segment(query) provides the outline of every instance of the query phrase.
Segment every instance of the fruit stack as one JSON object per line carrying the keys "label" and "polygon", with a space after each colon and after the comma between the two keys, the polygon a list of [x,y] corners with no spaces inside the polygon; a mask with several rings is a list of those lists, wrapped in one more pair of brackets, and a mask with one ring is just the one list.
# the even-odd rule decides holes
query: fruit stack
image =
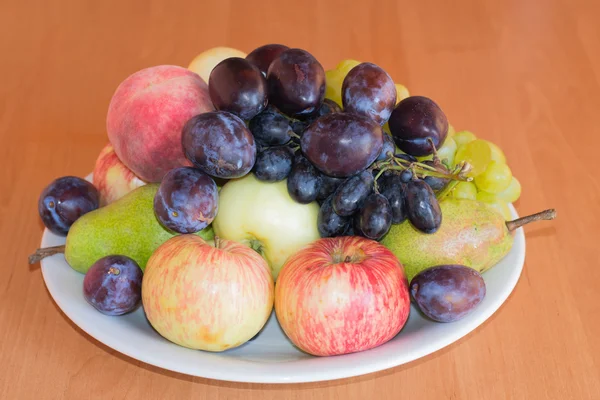
{"label": "fruit stack", "polygon": [[132,74],[119,85],[110,103],[107,118],[108,145],[99,154],[91,183],[73,176],[59,178],[44,189],[39,201],[39,213],[48,229],[67,238],[65,247],[40,249],[30,261],[61,251],[72,269],[85,274],[83,295],[95,309],[112,316],[131,312],[141,304],[151,324],[161,335],[181,346],[219,352],[241,345],[261,331],[273,308],[286,335],[297,347],[313,355],[336,355],[364,350],[383,344],[400,332],[409,315],[411,297],[426,317],[443,322],[456,321],[473,311],[486,294],[481,273],[496,264],[512,248],[512,230],[531,220],[554,217],[551,211],[511,222],[508,203],[518,200],[521,188],[499,147],[466,131],[455,132],[441,108],[428,97],[413,96],[374,63],[346,60],[327,72],[310,52],[274,43],[257,48],[248,55],[234,49],[214,48],[196,57],[189,67],[155,66]]}

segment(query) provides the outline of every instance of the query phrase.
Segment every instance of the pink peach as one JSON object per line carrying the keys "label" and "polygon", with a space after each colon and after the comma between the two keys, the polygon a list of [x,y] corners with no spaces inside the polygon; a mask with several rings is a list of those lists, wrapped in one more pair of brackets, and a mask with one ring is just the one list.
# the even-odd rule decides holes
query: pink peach
{"label": "pink peach", "polygon": [[101,206],[107,205],[117,200],[136,188],[147,184],[138,177],[120,161],[111,144],[107,144],[100,153],[96,161],[93,173],[93,183],[100,193],[100,202]]}
{"label": "pink peach", "polygon": [[108,136],[119,159],[140,178],[148,182],[159,182],[168,171],[179,166],[191,165],[185,157],[181,146],[181,132],[184,125],[190,118],[198,114],[214,110],[208,91],[207,85],[198,74],[181,67],[168,65],[161,65],[140,70],[127,78],[119,85],[110,102],[107,118],[107,128]]}

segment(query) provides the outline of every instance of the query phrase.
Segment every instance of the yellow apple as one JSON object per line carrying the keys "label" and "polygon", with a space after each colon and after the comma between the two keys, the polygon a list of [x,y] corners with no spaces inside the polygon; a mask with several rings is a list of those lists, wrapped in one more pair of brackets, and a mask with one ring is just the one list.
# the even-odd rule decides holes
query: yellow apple
{"label": "yellow apple", "polygon": [[276,279],[287,258],[306,245],[320,238],[317,226],[319,207],[317,203],[301,204],[293,200],[288,193],[286,180],[273,183],[259,181],[253,174],[249,174],[244,177],[228,181],[220,191],[218,213],[212,225],[216,235],[221,238],[240,242],[248,245],[258,251],[266,260],[269,265],[273,278]]}
{"label": "yellow apple", "polygon": [[216,65],[225,59],[233,57],[245,58],[247,54],[237,49],[226,47],[215,47],[201,53],[194,58],[189,65],[188,69],[196,73],[208,84],[209,77],[212,70]]}

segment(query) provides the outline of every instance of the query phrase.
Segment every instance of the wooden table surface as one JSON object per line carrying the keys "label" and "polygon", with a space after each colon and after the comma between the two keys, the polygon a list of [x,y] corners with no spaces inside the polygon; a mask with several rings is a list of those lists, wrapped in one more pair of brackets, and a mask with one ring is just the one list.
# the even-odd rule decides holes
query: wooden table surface
{"label": "wooden table surface", "polygon": [[[600,89],[600,3],[593,0],[423,1],[305,1],[302,6],[274,0],[205,2],[201,1],[1,1],[0,6],[0,257],[0,399],[147,399],[368,399],[600,399],[600,270],[599,241],[600,181],[598,172]],[[35,208],[40,190],[54,178],[69,174],[84,176],[92,170],[95,157],[106,142],[105,120],[108,103],[119,82],[138,69],[159,64],[187,65],[197,53],[220,44],[248,51],[273,41],[309,50],[328,69],[347,57],[377,63],[415,94],[430,96],[440,104],[457,130],[468,129],[501,145],[524,190],[516,208],[522,214],[555,206],[559,219],[526,228],[527,250],[525,269],[512,295],[492,318],[457,343],[416,362],[369,375],[330,382],[286,385],[238,384],[191,377],[158,369],[122,355],[89,337],[66,318],[46,291],[38,265],[28,266],[27,255],[38,246],[43,229]]]}

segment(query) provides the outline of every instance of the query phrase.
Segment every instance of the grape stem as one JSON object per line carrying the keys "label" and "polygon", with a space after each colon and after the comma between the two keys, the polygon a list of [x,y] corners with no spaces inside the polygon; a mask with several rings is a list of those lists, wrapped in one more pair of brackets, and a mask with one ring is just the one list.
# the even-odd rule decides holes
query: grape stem
{"label": "grape stem", "polygon": [[34,264],[49,256],[65,252],[65,248],[64,244],[59,246],[56,246],[44,248],[39,248],[32,254],[28,258],[29,264]]}
{"label": "grape stem", "polygon": [[552,220],[556,218],[556,213],[555,209],[549,209],[530,215],[506,222],[507,229],[510,231],[513,231],[529,223],[542,220]]}
{"label": "grape stem", "polygon": [[[470,181],[473,179],[464,175],[464,171],[466,162],[459,163],[453,172],[443,172],[432,166],[418,162],[409,161],[396,157],[391,157],[390,159],[378,162],[373,165],[371,169],[378,169],[379,171],[375,178],[376,181],[384,172],[388,170],[403,171],[407,169],[412,169],[414,173],[423,176],[429,176],[461,181]],[[397,165],[392,165],[393,163]]]}

